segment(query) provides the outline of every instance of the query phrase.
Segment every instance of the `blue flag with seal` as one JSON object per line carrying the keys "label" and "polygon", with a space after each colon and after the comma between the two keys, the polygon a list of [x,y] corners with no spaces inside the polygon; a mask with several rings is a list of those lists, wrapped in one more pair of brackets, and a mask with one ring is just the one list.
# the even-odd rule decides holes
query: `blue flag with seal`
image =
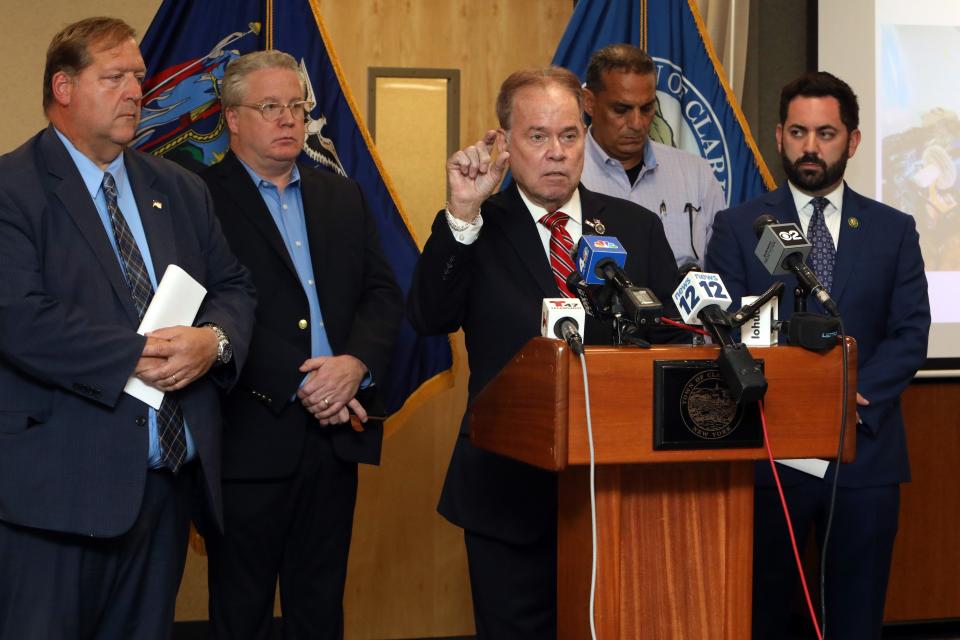
{"label": "blue flag with seal", "polygon": [[[139,149],[198,169],[222,159],[229,145],[228,131],[219,100],[219,82],[229,61],[247,52],[274,48],[293,55],[307,79],[308,97],[316,106],[307,116],[303,162],[355,179],[360,185],[377,224],[384,252],[405,295],[420,253],[368,133],[362,123],[321,18],[316,0],[164,0],[142,40],[141,50],[147,65],[147,78],[143,86],[142,119],[133,143]],[[388,412],[412,409],[435,389],[452,386],[452,354],[449,340],[445,336],[420,337],[404,320],[389,370],[379,382]],[[416,401],[405,402],[417,389]]]}
{"label": "blue flag with seal", "polygon": [[658,111],[650,130],[650,138],[658,142],[699,154],[708,161],[724,191],[728,206],[736,205],[776,186],[758,150],[734,95],[725,80],[722,67],[714,51],[694,0],[579,0],[553,58],[553,64],[566,67],[584,80],[591,52],[611,44],[626,43],[644,48],[656,63]]}

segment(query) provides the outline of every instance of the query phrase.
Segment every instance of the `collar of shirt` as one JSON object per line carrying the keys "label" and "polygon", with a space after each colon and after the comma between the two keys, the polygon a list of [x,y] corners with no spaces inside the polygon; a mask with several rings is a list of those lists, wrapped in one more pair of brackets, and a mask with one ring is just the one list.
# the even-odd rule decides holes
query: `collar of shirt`
{"label": "collar of shirt", "polygon": [[[248,173],[258,189],[262,190],[266,188],[278,189],[277,185],[269,180],[261,176],[255,171],[244,161],[238,155],[237,158]],[[294,163],[287,186],[299,184],[300,178],[299,170],[298,166]]]}
{"label": "collar of shirt", "polygon": [[[596,164],[610,168],[618,168],[621,172],[626,173],[621,162],[611,157],[596,141],[593,136],[593,130],[591,126],[586,137],[586,153],[591,155]],[[648,173],[653,171],[658,167],[653,147],[649,142],[644,147],[643,166],[638,177],[637,183]]]}
{"label": "collar of shirt", "polygon": [[[557,209],[568,215],[570,219],[567,223],[566,228],[575,246],[577,245],[582,235],[582,213],[579,189],[575,189],[570,199]],[[540,218],[549,212],[544,208],[532,202],[518,185],[518,190],[523,201],[532,217],[541,239],[546,257],[549,261],[549,253],[550,231],[547,227],[539,223]]]}
{"label": "collar of shirt", "polygon": [[62,142],[78,170],[91,198],[96,199],[97,195],[101,188],[104,175],[107,171],[113,176],[116,183],[119,198],[123,197],[125,188],[129,185],[126,174],[124,159],[124,154],[120,153],[108,166],[105,170],[100,168],[94,161],[78,150],[68,138],[54,127],[55,132]]}
{"label": "collar of shirt", "polygon": [[[845,184],[842,180],[835,189],[824,196],[831,203],[825,208],[824,215],[825,223],[836,247],[838,247],[840,226],[841,226],[841,208],[844,192]],[[809,235],[808,230],[813,213],[812,201],[814,197],[807,194],[798,189],[794,184],[788,181],[788,185],[792,195],[804,235]]]}

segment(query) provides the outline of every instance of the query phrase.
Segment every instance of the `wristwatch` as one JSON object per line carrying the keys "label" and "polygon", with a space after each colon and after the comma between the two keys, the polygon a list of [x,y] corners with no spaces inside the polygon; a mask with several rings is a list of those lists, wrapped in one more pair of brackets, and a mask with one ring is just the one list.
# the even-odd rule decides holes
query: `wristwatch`
{"label": "wristwatch", "polygon": [[203,326],[209,327],[216,335],[218,341],[217,358],[216,356],[217,364],[225,364],[231,361],[233,354],[232,346],[224,330],[218,325],[212,323],[208,323]]}

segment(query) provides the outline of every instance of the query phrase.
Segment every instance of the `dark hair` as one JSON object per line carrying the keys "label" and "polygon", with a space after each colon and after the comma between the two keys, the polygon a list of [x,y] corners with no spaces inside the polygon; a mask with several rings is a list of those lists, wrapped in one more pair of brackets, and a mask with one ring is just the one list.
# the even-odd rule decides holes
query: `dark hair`
{"label": "dark hair", "polygon": [[576,75],[566,68],[555,66],[527,69],[514,72],[503,81],[496,102],[496,110],[499,123],[504,130],[509,130],[514,98],[517,91],[529,86],[544,88],[555,85],[567,90],[577,99],[579,112],[583,113],[583,97],[580,82]]}
{"label": "dark hair", "polygon": [[832,97],[838,100],[841,120],[849,132],[857,129],[859,125],[859,108],[857,96],[848,84],[829,72],[817,71],[804,74],[783,87],[780,97],[780,125],[785,124],[790,104],[796,97]]}
{"label": "dark hair", "polygon": [[52,79],[55,74],[61,71],[71,76],[75,76],[92,63],[91,44],[98,44],[106,50],[136,36],[136,31],[122,20],[108,17],[92,17],[68,25],[53,37],[47,51],[43,80],[43,106],[45,111],[53,101]]}
{"label": "dark hair", "polygon": [[587,70],[585,83],[587,88],[596,95],[604,89],[603,74],[609,71],[615,70],[644,75],[656,73],[656,67],[654,61],[644,50],[630,44],[612,44],[596,51],[591,56]]}

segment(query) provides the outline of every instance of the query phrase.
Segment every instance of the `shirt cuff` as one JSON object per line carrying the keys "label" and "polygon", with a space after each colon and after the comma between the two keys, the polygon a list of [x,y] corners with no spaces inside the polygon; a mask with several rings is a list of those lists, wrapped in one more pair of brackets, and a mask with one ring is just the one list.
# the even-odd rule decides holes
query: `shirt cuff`
{"label": "shirt cuff", "polygon": [[456,241],[465,245],[469,245],[476,241],[483,224],[482,216],[479,212],[476,218],[471,222],[467,222],[459,219],[453,216],[448,209],[445,209],[446,220],[451,231]]}

